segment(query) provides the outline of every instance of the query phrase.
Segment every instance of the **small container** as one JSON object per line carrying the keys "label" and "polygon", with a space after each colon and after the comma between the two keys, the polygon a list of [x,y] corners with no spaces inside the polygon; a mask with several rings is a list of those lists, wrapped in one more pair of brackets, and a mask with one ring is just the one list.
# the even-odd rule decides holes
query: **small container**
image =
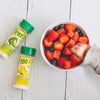
{"label": "small container", "polygon": [[30,70],[33,57],[34,56],[35,56],[36,49],[35,48],[25,47],[27,46],[22,46],[21,49],[20,53],[21,53],[19,64],[18,72],[16,76],[16,78],[15,85],[13,87],[21,89],[27,89],[28,82],[29,78],[29,74]]}
{"label": "small container", "polygon": [[30,34],[34,29],[34,27],[28,22],[24,19],[20,22],[19,26],[20,24],[20,27],[15,30],[12,34],[4,43],[0,48],[0,54],[6,59],[8,59],[8,57],[16,48],[22,41],[27,35],[28,34]]}

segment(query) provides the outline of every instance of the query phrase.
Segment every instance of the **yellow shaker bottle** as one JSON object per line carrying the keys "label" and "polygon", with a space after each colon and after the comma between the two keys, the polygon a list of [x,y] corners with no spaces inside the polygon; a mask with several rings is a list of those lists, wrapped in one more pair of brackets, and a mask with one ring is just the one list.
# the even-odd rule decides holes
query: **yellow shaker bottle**
{"label": "yellow shaker bottle", "polygon": [[33,57],[34,56],[35,56],[36,49],[35,48],[25,47],[27,46],[22,46],[21,49],[21,53],[20,51],[21,54],[19,64],[18,72],[16,76],[16,78],[15,85],[13,87],[21,89],[27,89],[28,82],[29,78],[29,74],[30,70]]}

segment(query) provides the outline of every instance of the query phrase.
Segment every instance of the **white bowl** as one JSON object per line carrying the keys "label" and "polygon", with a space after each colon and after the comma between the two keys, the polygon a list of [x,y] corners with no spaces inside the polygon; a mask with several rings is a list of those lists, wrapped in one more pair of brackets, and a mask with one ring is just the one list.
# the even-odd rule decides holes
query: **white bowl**
{"label": "white bowl", "polygon": [[78,25],[74,23],[70,22],[58,22],[60,23],[56,23],[49,26],[44,32],[41,38],[40,44],[40,48],[41,54],[44,60],[50,67],[61,70],[66,71],[74,68],[79,66],[79,65],[71,68],[69,69],[65,69],[55,65],[52,65],[48,60],[45,55],[44,49],[43,40],[50,30],[54,28],[54,27],[59,25],[62,24],[69,24],[69,23],[73,24],[77,27],[80,28],[84,35],[85,34],[87,36],[86,32]]}

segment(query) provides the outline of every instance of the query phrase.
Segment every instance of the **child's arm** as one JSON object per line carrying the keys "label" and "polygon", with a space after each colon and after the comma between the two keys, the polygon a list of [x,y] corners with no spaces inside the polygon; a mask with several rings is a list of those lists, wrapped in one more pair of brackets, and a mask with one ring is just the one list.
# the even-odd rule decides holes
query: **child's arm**
{"label": "child's arm", "polygon": [[91,47],[88,45],[83,43],[79,43],[77,44],[72,48],[71,49],[72,52],[77,56],[82,59],[84,59],[83,64],[84,65],[89,65],[94,69],[97,74],[100,74],[100,48],[98,46],[94,45]]}

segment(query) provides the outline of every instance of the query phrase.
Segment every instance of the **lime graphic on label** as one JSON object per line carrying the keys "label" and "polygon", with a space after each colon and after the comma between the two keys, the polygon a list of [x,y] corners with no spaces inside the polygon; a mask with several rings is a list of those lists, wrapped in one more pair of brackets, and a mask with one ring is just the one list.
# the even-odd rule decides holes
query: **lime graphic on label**
{"label": "lime graphic on label", "polygon": [[10,37],[12,38],[8,38],[10,39],[8,40],[10,45],[14,47],[18,46],[17,45],[18,38],[14,37]]}

